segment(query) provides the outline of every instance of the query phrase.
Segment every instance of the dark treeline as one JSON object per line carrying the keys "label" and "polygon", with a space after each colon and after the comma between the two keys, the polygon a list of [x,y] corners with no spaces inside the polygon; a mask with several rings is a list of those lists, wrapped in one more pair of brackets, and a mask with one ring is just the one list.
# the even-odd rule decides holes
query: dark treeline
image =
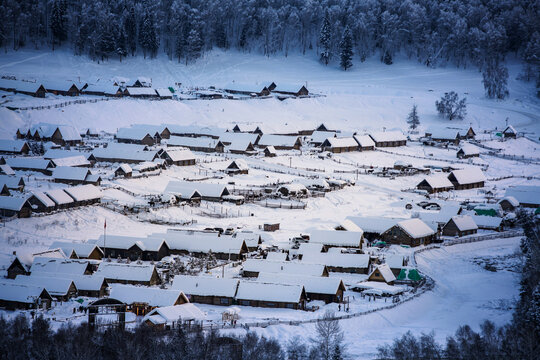
{"label": "dark treeline", "polygon": [[434,333],[416,336],[409,331],[391,344],[379,348],[378,360],[440,360],[444,359],[461,360],[495,360],[499,359],[528,360],[537,360],[540,356],[540,219],[523,214],[519,214],[524,229],[525,235],[521,243],[521,250],[525,258],[522,274],[519,300],[515,308],[512,321],[507,325],[500,327],[495,326],[491,321],[485,321],[480,327],[480,332],[475,332],[467,325],[459,327],[454,336],[447,337],[445,345],[438,344],[434,339]]}
{"label": "dark treeline", "polygon": [[304,52],[313,48],[325,61],[333,59],[339,62],[340,48],[348,29],[355,59],[363,60],[375,55],[389,65],[398,52],[429,66],[436,66],[450,62],[461,67],[472,65],[482,67],[488,60],[501,59],[510,53],[516,54],[530,65],[538,65],[540,54],[540,6],[537,0],[366,0],[362,1],[346,0],[135,0],[0,0],[0,40],[6,48],[18,49],[22,47],[51,48],[60,45],[68,45],[77,54],[87,54],[96,59],[112,56],[123,56],[141,53],[147,56],[155,56],[161,50],[172,59],[189,60],[214,47],[257,51],[269,56],[273,54],[287,54],[291,51]]}

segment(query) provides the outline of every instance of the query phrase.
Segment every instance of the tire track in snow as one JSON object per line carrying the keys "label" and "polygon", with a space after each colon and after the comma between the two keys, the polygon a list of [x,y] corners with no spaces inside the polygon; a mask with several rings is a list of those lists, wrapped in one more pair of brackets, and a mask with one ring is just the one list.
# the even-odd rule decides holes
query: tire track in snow
{"label": "tire track in snow", "polygon": [[0,70],[1,69],[15,65],[17,65],[28,61],[37,59],[49,55],[49,53],[44,53],[42,54],[27,58],[23,60],[13,62],[5,64],[0,66]]}

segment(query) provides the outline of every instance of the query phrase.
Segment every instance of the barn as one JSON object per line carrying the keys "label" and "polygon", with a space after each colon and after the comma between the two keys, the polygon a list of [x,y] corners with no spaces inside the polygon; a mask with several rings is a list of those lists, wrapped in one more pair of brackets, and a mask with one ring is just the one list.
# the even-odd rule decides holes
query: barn
{"label": "barn", "polygon": [[61,301],[66,301],[78,295],[78,290],[73,281],[69,279],[53,276],[49,273],[40,273],[36,274],[32,273],[30,276],[20,275],[17,276],[14,281],[21,284],[33,286],[43,286],[54,299]]}
{"label": "barn", "polygon": [[72,96],[79,96],[80,90],[75,83],[67,81],[48,81],[43,84],[47,92],[51,93],[55,95]]}
{"label": "barn", "polygon": [[417,218],[405,220],[400,221],[395,225],[381,234],[381,238],[388,243],[400,245],[408,245],[412,247],[422,245],[429,245],[436,237],[436,231],[432,229],[425,223],[421,220]]}
{"label": "barn", "polygon": [[433,128],[427,130],[425,135],[433,141],[443,143],[450,143],[455,145],[459,145],[460,141],[460,135],[458,129],[444,128]]}
{"label": "barn", "polygon": [[454,186],[455,190],[463,190],[483,187],[485,183],[486,179],[481,169],[475,168],[465,168],[467,169],[456,170],[452,171],[448,177],[450,181]]}
{"label": "barn", "polygon": [[279,85],[271,92],[275,93],[279,93],[278,94],[294,96],[298,97],[303,96],[308,96],[309,92],[307,88],[303,85],[300,87],[292,85]]}
{"label": "barn", "polygon": [[468,235],[477,233],[478,227],[471,216],[467,215],[456,215],[451,218],[444,226],[441,233],[445,236],[456,236],[460,237]]}
{"label": "barn", "polygon": [[191,302],[214,305],[229,306],[233,304],[238,286],[239,280],[235,279],[220,278],[201,276],[175,275],[171,289],[182,290]]}

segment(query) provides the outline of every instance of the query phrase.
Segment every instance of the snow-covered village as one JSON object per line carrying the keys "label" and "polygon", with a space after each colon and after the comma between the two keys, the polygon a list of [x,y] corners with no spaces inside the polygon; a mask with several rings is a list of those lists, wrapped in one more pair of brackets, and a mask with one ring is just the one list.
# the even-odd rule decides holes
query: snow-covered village
{"label": "snow-covered village", "polygon": [[535,1],[454,1],[292,2],[218,2],[161,1],[80,2],[27,0],[0,3],[0,335],[1,359],[387,359],[539,359],[540,353],[540,11]]}

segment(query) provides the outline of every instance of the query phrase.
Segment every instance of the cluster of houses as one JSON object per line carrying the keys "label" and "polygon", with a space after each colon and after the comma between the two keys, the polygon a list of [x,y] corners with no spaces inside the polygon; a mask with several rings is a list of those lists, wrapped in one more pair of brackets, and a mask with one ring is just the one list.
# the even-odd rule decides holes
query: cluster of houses
{"label": "cluster of houses", "polygon": [[465,190],[484,187],[486,178],[481,169],[474,167],[473,167],[451,171],[448,175],[438,174],[431,175],[425,178],[417,185],[417,189],[426,191],[431,194],[449,191],[452,190]]}

